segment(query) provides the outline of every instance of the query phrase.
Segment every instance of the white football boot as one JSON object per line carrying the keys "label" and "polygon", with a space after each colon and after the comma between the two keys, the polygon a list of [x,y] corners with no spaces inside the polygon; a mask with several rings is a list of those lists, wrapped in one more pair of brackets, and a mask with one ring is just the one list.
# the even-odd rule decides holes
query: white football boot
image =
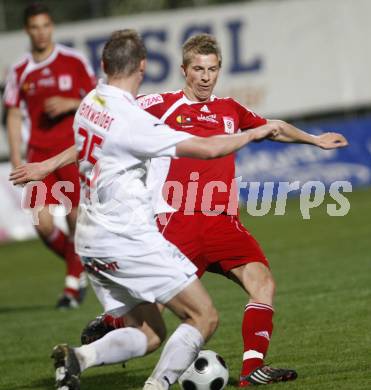
{"label": "white football boot", "polygon": [[161,383],[161,382],[154,378],[150,377],[146,380],[146,381],[144,385],[143,390],[167,390]]}

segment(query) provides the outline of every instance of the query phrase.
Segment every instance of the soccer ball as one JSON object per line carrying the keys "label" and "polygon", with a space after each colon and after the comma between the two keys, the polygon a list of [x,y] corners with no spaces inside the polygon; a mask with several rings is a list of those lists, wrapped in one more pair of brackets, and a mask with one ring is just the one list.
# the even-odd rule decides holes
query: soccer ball
{"label": "soccer ball", "polygon": [[183,390],[220,390],[224,389],[228,382],[229,374],[228,368],[223,358],[215,352],[210,350],[202,350],[191,365],[179,378],[179,382]]}

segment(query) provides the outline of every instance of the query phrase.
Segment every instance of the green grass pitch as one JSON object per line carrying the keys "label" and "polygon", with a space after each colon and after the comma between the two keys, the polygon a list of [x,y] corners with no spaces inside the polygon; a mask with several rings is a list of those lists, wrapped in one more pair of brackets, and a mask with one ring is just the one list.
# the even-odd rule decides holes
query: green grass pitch
{"label": "green grass pitch", "polygon": [[[275,329],[267,359],[272,365],[292,367],[298,369],[299,379],[292,383],[271,385],[271,390],[281,388],[307,390],[343,390],[371,389],[371,190],[365,189],[347,195],[351,203],[350,213],[344,217],[328,217],[324,204],[311,212],[312,218],[306,221],[301,218],[298,199],[290,200],[286,216],[275,216],[270,213],[264,217],[243,216],[243,221],[260,242],[269,258],[277,283]],[[59,312],[54,309],[54,304],[62,286],[63,264],[38,241],[31,241],[0,246],[1,283],[0,291],[0,390],[54,389],[52,364],[49,358],[52,346],[63,341],[77,346],[81,328],[101,310],[91,290],[85,303],[80,309],[68,312]],[[206,275],[204,281],[220,313],[220,328],[206,347],[220,353],[226,360],[230,368],[231,384],[227,388],[232,389],[239,372],[242,351],[241,346],[240,323],[247,296],[230,281],[215,275]],[[156,353],[147,357],[131,361],[123,368],[119,365],[90,369],[82,375],[82,390],[139,390],[159,357]],[[169,313],[165,313],[169,332],[177,323]]]}

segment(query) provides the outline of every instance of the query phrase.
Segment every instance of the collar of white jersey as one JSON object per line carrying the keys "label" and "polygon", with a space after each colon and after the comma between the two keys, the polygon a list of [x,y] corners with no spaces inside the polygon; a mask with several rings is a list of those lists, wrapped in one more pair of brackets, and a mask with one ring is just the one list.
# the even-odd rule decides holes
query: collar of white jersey
{"label": "collar of white jersey", "polygon": [[131,93],[127,91],[125,91],[117,87],[107,84],[102,78],[98,83],[96,90],[99,95],[113,97],[124,98],[134,105],[138,105],[135,99]]}

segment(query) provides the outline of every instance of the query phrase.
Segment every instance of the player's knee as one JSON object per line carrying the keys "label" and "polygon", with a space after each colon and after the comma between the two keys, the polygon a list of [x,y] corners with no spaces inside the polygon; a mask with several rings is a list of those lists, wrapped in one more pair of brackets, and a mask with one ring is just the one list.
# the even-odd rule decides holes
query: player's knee
{"label": "player's knee", "polygon": [[219,324],[219,316],[217,311],[215,307],[213,305],[211,309],[209,312],[209,328],[210,336],[215,332]]}
{"label": "player's knee", "polygon": [[164,326],[159,327],[161,328],[156,329],[156,334],[158,341],[158,346],[160,346],[161,345],[163,341],[165,341],[167,334],[166,327]]}
{"label": "player's knee", "polygon": [[273,297],[275,293],[276,287],[276,285],[273,277],[271,276],[267,282],[267,288],[271,296]]}
{"label": "player's knee", "polygon": [[272,296],[274,295],[276,287],[275,281],[271,273],[270,273],[266,280],[266,288]]}
{"label": "player's knee", "polygon": [[208,340],[213,334],[216,330],[218,326],[219,322],[219,318],[218,313],[214,306],[211,304],[209,305],[203,309],[201,319],[201,325],[203,329],[205,339]]}
{"label": "player's knee", "polygon": [[151,331],[145,331],[144,333],[146,334],[147,338],[147,353],[153,352],[154,351],[160,347],[163,342],[166,338],[166,329],[165,327],[161,327]]}
{"label": "player's knee", "polygon": [[164,339],[159,336],[161,335],[153,334],[148,337],[148,334],[147,337],[148,342],[147,340],[148,345],[147,350],[148,353],[154,351],[160,347]]}
{"label": "player's knee", "polygon": [[76,228],[77,216],[77,210],[76,208],[72,208],[71,212],[67,215],[66,220],[68,225],[69,233],[71,237],[74,237],[75,232]]}
{"label": "player's knee", "polygon": [[269,304],[271,305],[272,303],[275,292],[275,282],[272,275],[270,273],[266,273],[260,277],[255,286],[254,290],[251,294],[251,298],[259,302]]}
{"label": "player's knee", "polygon": [[53,224],[45,223],[39,223],[39,224],[35,226],[37,232],[41,239],[45,240],[47,241],[52,234],[54,230],[54,228]]}

